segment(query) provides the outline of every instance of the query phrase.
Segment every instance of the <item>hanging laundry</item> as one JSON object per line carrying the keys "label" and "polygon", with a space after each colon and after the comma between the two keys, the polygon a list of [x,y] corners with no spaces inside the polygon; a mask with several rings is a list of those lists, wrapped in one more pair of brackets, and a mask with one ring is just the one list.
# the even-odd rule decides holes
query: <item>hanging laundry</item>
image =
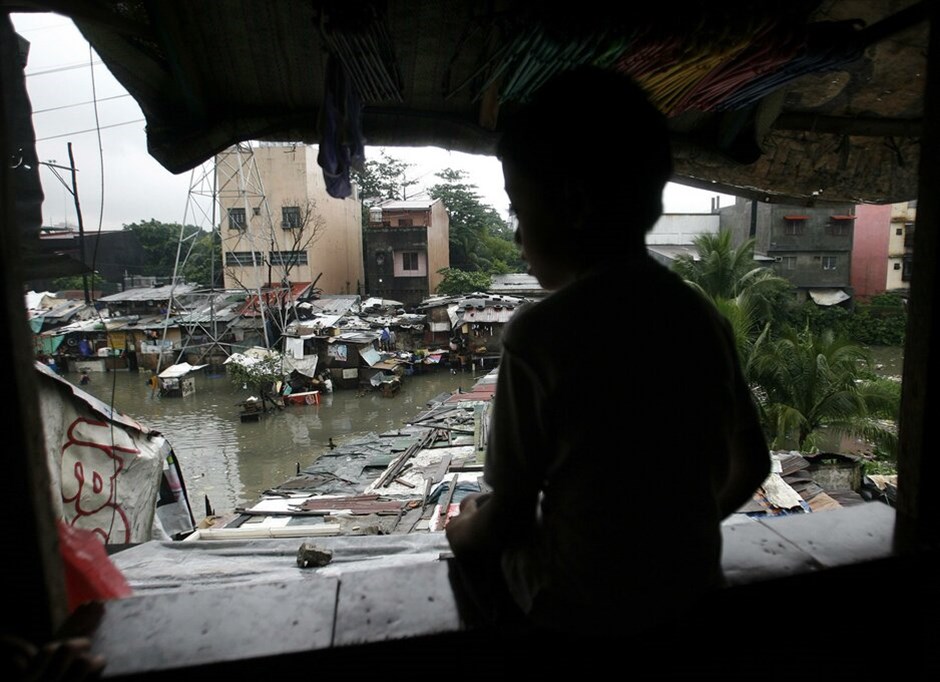
{"label": "hanging laundry", "polygon": [[327,192],[333,198],[347,198],[352,192],[350,174],[351,169],[362,170],[365,162],[364,141],[361,129],[361,118],[362,104],[355,87],[338,61],[329,56],[326,65],[325,92],[319,120],[320,142],[317,161],[322,170]]}

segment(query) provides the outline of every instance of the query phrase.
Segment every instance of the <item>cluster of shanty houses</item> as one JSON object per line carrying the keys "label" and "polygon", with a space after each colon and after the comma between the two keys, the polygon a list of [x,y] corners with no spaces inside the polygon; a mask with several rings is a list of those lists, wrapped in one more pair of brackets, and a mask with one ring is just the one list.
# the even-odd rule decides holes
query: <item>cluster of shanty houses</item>
{"label": "cluster of shanty houses", "polygon": [[284,301],[265,301],[269,307],[279,307],[284,323],[272,326],[272,316],[261,313],[257,296],[228,291],[207,295],[186,284],[136,288],[96,299],[93,304],[36,294],[26,300],[38,357],[55,371],[80,373],[121,369],[166,371],[182,368],[221,367],[228,361],[273,349],[282,355],[289,370],[311,378],[328,373],[335,388],[357,388],[440,366],[496,366],[502,329],[527,298],[479,292],[468,295],[430,298],[408,313],[400,302],[354,295],[311,296],[308,290],[291,291]]}

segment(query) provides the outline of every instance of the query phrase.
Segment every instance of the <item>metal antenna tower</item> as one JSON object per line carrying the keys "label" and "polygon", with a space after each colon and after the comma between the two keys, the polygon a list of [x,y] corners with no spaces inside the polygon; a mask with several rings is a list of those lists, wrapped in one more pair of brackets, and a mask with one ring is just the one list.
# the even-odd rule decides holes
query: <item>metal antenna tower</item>
{"label": "metal antenna tower", "polygon": [[[261,238],[268,230],[248,230],[248,221],[259,216],[270,226],[271,220],[251,148],[247,143],[239,143],[193,170],[183,219],[181,224],[164,336],[171,316],[187,330],[175,361],[178,363],[195,354],[195,364],[211,362],[213,358],[230,356],[233,352],[230,340],[232,325],[241,317],[233,311],[245,303],[246,291],[254,291],[264,314],[261,276],[253,283],[240,282],[237,289],[222,287],[223,271],[217,271],[215,257],[211,261],[211,284],[208,288],[194,289],[183,286],[183,275],[197,241],[209,233],[214,247],[221,249],[223,223],[230,229],[229,219],[222,209],[223,205],[242,204],[247,222],[239,232],[236,244],[246,246],[254,259],[264,252]],[[268,343],[266,326],[262,324],[266,347]],[[222,260],[221,268],[229,264]]]}

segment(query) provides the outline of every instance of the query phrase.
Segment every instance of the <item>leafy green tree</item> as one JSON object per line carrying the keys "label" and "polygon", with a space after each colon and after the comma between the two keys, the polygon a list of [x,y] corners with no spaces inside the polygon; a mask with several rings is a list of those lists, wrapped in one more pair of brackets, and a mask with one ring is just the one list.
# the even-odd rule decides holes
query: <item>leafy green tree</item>
{"label": "leafy green tree", "polygon": [[[176,268],[178,255],[185,264],[181,272],[176,273],[184,279],[204,286],[217,285],[221,280],[221,245],[219,239],[211,233],[192,225],[181,226],[177,223],[164,223],[152,220],[123,225],[123,229],[134,233],[145,252],[146,262],[141,273],[142,275],[167,278],[172,277]],[[211,281],[213,263],[216,282]]]}
{"label": "leafy green tree", "polygon": [[467,294],[487,291],[491,284],[490,275],[484,272],[476,271],[466,271],[454,268],[443,268],[437,272],[445,277],[436,289],[436,293],[449,296]]}
{"label": "leafy green tree", "polygon": [[380,154],[380,160],[367,160],[362,171],[353,170],[352,174],[358,185],[361,198],[366,205],[389,199],[403,200],[408,197],[408,188],[418,183],[416,178],[408,179],[409,171],[414,165],[388,155],[384,150]]}
{"label": "leafy green tree", "polygon": [[[85,285],[85,281],[81,275],[74,275],[63,277],[53,280],[52,284],[55,291],[72,290],[82,290]],[[102,281],[101,275],[95,272],[87,275],[87,280],[90,291],[94,289],[96,284]]]}
{"label": "leafy green tree", "polygon": [[269,351],[265,357],[249,362],[230,361],[226,365],[228,375],[233,384],[249,389],[253,395],[261,399],[263,409],[269,402],[274,404],[274,395],[273,386],[284,378],[283,357],[275,351]]}
{"label": "leafy green tree", "polygon": [[748,379],[755,387],[764,426],[772,447],[794,447],[800,450],[814,447],[822,429],[862,437],[894,452],[896,439],[893,429],[882,421],[898,414],[900,392],[889,389],[884,382],[876,380],[871,370],[871,360],[867,350],[830,331],[817,334],[806,328],[800,332],[788,328],[777,339],[761,334],[747,365]]}
{"label": "leafy green tree", "polygon": [[476,186],[466,181],[466,172],[445,168],[436,175],[442,180],[430,188],[429,193],[432,198],[441,200],[448,212],[450,228],[450,266],[454,268],[470,271],[499,272],[522,272],[525,268],[511,237],[512,229],[495,208],[481,202]]}

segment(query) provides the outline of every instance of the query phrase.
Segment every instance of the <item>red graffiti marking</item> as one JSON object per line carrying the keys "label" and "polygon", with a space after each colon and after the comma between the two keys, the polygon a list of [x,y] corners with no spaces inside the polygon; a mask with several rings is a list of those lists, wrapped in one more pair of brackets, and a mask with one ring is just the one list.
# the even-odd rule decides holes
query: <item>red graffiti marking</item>
{"label": "red graffiti marking", "polygon": [[[125,469],[125,455],[138,455],[140,450],[114,445],[111,436],[111,427],[107,423],[78,417],[68,428],[68,440],[62,448],[62,498],[69,512],[74,514],[69,524],[94,531],[104,542],[113,541],[128,543],[132,541],[130,522],[125,511],[117,501],[117,476]],[[94,440],[80,440],[75,433],[76,428],[86,424],[96,436]],[[74,480],[67,480],[65,475],[69,459],[73,459],[71,470]]]}

